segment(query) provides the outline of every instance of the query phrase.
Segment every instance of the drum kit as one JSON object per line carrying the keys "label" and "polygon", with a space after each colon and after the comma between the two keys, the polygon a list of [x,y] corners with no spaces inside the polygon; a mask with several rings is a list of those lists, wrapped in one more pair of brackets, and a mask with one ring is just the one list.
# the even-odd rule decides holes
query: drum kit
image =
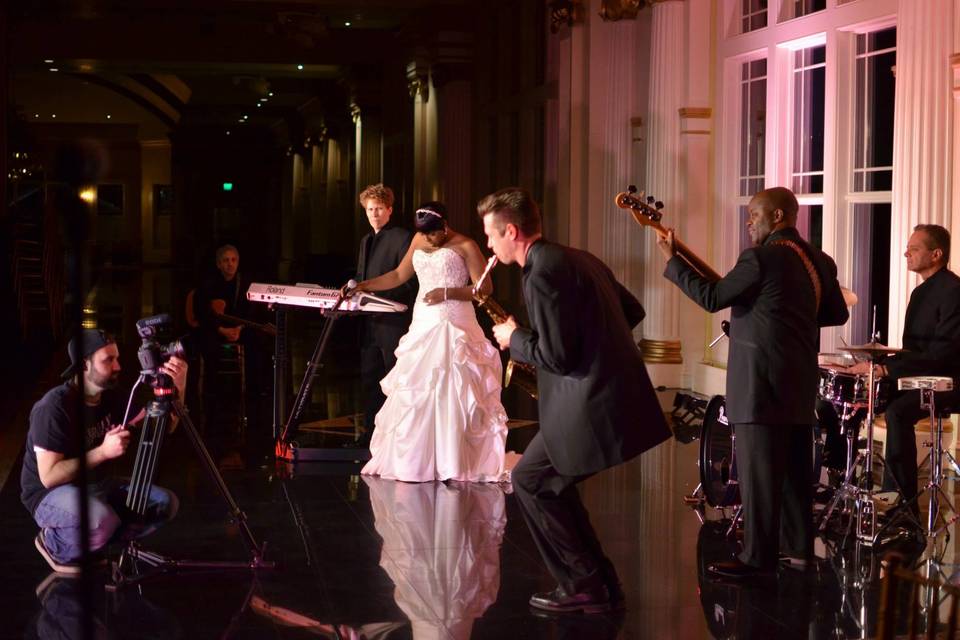
{"label": "drum kit", "polygon": [[[929,509],[926,528],[919,522],[912,505],[920,496],[908,501],[901,499],[897,507],[886,512],[887,518],[883,522],[876,506],[882,502],[877,495],[874,468],[883,469],[886,463],[875,445],[875,414],[884,412],[894,390],[891,379],[876,376],[878,367],[887,357],[904,350],[887,346],[874,340],[865,344],[840,347],[837,354],[819,354],[820,378],[818,396],[836,411],[847,446],[842,478],[820,516],[819,530],[825,533],[835,512],[841,514],[840,522],[846,537],[853,533],[860,544],[869,547],[925,529],[926,538],[934,538],[960,518],[949,498],[942,488],[944,461],[960,477],[960,464],[942,445],[942,413],[937,413],[935,394],[953,389],[952,378],[923,376],[898,379],[896,390],[920,390],[922,408],[929,410],[932,441],[929,457],[930,474],[929,481],[921,493],[929,491]],[[717,395],[709,400],[703,413],[699,459],[700,483],[694,493],[684,498],[687,503],[698,506],[698,515],[703,519],[702,506],[706,504],[726,514],[726,508],[736,509],[728,533],[733,533],[739,519],[741,503],[737,475],[734,426],[728,422],[725,413],[725,397]],[[819,479],[824,446],[818,441],[814,449],[814,477]],[[852,373],[847,368],[857,362],[870,362],[868,373]],[[943,503],[954,516],[948,519],[942,515]],[[865,439],[858,439],[861,425],[865,426]]]}

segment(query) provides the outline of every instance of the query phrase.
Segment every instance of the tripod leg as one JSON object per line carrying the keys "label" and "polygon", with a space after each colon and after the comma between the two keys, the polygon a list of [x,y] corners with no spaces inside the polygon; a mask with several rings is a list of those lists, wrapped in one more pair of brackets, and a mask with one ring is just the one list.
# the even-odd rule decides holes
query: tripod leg
{"label": "tripod leg", "polygon": [[189,416],[178,401],[173,404],[174,409],[208,473],[214,482],[222,498],[228,505],[230,514],[236,521],[252,556],[251,566],[271,566],[263,561],[264,547],[258,544],[247,522],[246,515],[240,508],[233,497]]}

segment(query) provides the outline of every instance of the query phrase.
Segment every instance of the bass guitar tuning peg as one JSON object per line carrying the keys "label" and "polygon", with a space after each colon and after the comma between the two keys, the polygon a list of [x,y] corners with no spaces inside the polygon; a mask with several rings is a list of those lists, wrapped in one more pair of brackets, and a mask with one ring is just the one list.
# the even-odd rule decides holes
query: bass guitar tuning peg
{"label": "bass guitar tuning peg", "polygon": [[655,200],[655,197],[651,196],[647,196],[646,199],[647,204],[654,204]]}
{"label": "bass guitar tuning peg", "polygon": [[628,186],[627,191],[631,195],[636,193],[637,192],[637,188],[636,186],[632,184]]}
{"label": "bass guitar tuning peg", "polygon": [[653,204],[657,210],[660,210],[664,208],[664,203],[661,201],[657,201]]}

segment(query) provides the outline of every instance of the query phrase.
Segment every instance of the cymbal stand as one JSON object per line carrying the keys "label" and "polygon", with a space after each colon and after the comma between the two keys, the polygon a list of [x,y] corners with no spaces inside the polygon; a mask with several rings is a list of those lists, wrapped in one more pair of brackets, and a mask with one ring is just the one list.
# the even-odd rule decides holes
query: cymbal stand
{"label": "cymbal stand", "polygon": [[840,424],[844,426],[847,443],[845,473],[843,479],[827,507],[824,511],[818,528],[821,532],[825,531],[831,516],[838,505],[842,501],[844,505],[843,513],[851,513],[851,507],[855,502],[859,489],[853,477],[857,465],[861,464],[864,458],[864,454],[858,451],[854,457],[858,430],[855,426],[854,421],[857,413],[862,407],[857,404],[844,402],[841,406]]}
{"label": "cymbal stand", "polygon": [[865,488],[857,492],[856,503],[857,510],[856,523],[856,531],[858,539],[867,544],[873,544],[877,531],[877,516],[873,499],[874,476],[873,472],[874,450],[874,430],[876,389],[875,384],[875,372],[879,357],[871,357],[868,378],[868,401],[866,422],[867,426],[867,446],[863,476]]}

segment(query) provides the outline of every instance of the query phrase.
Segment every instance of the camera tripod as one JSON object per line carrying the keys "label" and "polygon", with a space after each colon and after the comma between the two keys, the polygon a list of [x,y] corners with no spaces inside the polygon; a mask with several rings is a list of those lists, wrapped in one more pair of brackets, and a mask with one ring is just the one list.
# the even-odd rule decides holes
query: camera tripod
{"label": "camera tripod", "polygon": [[[188,560],[174,559],[143,549],[135,540],[128,541],[118,560],[112,564],[112,588],[137,583],[154,575],[182,569],[204,569],[213,570],[236,569],[274,569],[275,563],[264,559],[265,545],[259,545],[248,524],[246,515],[237,504],[185,408],[177,398],[175,387],[161,383],[164,377],[161,373],[153,382],[154,399],[147,406],[132,476],[128,491],[126,506],[133,515],[143,517],[149,508],[149,499],[163,438],[167,431],[171,414],[175,415],[186,432],[202,463],[228,508],[230,516],[237,524],[250,555],[247,561]],[[142,373],[140,382],[148,381],[149,375]],[[139,570],[141,563],[150,567],[144,571]]]}

